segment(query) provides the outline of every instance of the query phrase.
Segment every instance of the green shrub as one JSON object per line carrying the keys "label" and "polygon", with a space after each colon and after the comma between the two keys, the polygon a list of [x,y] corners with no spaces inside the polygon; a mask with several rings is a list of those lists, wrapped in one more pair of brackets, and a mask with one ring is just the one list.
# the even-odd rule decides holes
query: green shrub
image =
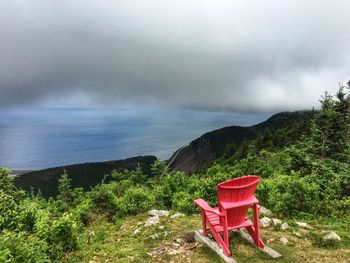
{"label": "green shrub", "polygon": [[35,228],[36,232],[39,237],[47,242],[49,252],[51,259],[56,260],[63,256],[63,252],[64,253],[78,249],[78,239],[79,225],[74,219],[72,214],[65,213],[61,217],[57,218],[51,218],[49,214],[42,214],[39,219],[36,223]]}
{"label": "green shrub", "polygon": [[[208,169],[207,173],[200,178],[198,178],[200,184],[196,184],[196,187],[199,188],[199,195],[209,203],[210,205],[215,206],[217,205],[217,184],[218,184],[224,181],[237,177],[232,167],[225,166],[218,164],[216,164],[212,166],[212,167]],[[193,181],[192,184],[194,183]]]}
{"label": "green shrub", "polygon": [[135,186],[137,187],[132,187],[127,190],[123,196],[123,197],[117,199],[117,204],[118,210],[117,212],[118,216],[132,215],[137,214],[137,213],[146,211],[152,207],[153,207],[155,203],[155,199],[153,193],[148,189],[144,187],[140,186]]}
{"label": "green shrub", "polygon": [[175,209],[177,211],[184,212],[182,213],[190,214],[196,211],[196,207],[193,202],[194,199],[192,195],[186,192],[177,192],[179,193],[175,193],[173,199],[173,209]]}
{"label": "green shrub", "polygon": [[111,215],[115,214],[117,209],[116,200],[116,196],[113,192],[113,185],[109,184],[101,184],[93,188],[89,195],[91,199],[94,208],[99,212],[107,213],[107,214]]}
{"label": "green shrub", "polygon": [[156,191],[157,196],[162,198],[161,201],[165,207],[169,208],[173,207],[172,206],[173,195],[178,192],[182,191],[186,191],[190,182],[190,177],[187,175],[183,173],[179,172],[172,172],[170,173],[162,176],[158,185],[160,186]]}
{"label": "green shrub", "polygon": [[298,174],[294,174],[290,176],[282,175],[276,176],[266,181],[266,186],[268,190],[268,197],[267,202],[270,208],[275,212],[289,216],[297,216],[301,212],[305,212],[309,213],[314,214],[319,211],[320,203],[320,195],[319,186],[316,182],[311,182],[301,177]]}
{"label": "green shrub", "polygon": [[1,232],[0,239],[0,262],[19,263],[25,262],[32,263],[43,263],[50,262],[47,253],[48,247],[46,242],[33,235],[28,235],[23,232],[13,232],[5,230],[6,231]]}
{"label": "green shrub", "polygon": [[20,211],[20,207],[19,206],[12,196],[8,194],[1,190],[0,191],[0,232],[2,229],[15,230],[18,226],[18,224],[17,217]]}
{"label": "green shrub", "polygon": [[159,209],[164,209],[171,208],[164,205],[167,203],[171,203],[171,200],[169,200],[169,196],[166,192],[163,185],[158,185],[153,188],[152,192],[154,196],[155,201],[154,205]]}
{"label": "green shrub", "polygon": [[75,218],[85,226],[87,226],[92,222],[93,218],[93,207],[92,203],[90,199],[87,199],[86,201],[79,204],[76,208],[72,210],[72,214],[73,213]]}
{"label": "green shrub", "polygon": [[32,233],[34,230],[35,224],[42,211],[38,204],[35,200],[27,199],[22,202],[20,206],[20,210],[17,215],[16,220],[18,223],[18,228],[25,231],[30,232]]}
{"label": "green shrub", "polygon": [[147,175],[143,173],[142,167],[138,164],[136,168],[136,169],[129,171],[130,170],[125,170],[121,172],[115,171],[113,171],[111,175],[114,181],[120,182],[124,180],[130,180],[134,185],[137,184],[144,184],[147,180],[148,179]]}
{"label": "green shrub", "polygon": [[0,248],[0,262],[10,262],[10,257],[11,251],[7,248]]}

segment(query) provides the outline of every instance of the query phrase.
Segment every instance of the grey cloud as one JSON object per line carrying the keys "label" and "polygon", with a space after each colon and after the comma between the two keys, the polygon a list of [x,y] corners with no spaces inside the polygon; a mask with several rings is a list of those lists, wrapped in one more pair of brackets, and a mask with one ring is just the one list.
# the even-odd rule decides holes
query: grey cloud
{"label": "grey cloud", "polygon": [[325,90],[335,91],[337,82],[349,78],[350,46],[350,17],[348,13],[350,2],[346,1],[238,1],[144,1],[73,1],[4,1],[0,2],[0,105],[5,106],[33,103],[50,98],[75,97],[79,101],[77,94],[84,94],[94,103],[104,104],[129,103],[156,104],[199,109],[254,111],[271,111],[310,108],[316,105],[320,94]]}

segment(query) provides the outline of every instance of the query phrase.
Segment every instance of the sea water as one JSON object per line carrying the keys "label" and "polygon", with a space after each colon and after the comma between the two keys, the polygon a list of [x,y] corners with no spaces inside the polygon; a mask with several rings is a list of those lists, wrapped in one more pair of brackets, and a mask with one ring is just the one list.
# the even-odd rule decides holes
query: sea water
{"label": "sea water", "polygon": [[77,163],[92,162],[121,159],[141,155],[154,155],[162,159],[167,159],[179,148],[189,143],[204,133],[226,126],[236,125],[249,126],[260,122],[268,118],[270,114],[254,114],[230,112],[183,110],[145,107],[118,107],[105,109],[87,108],[28,108],[0,110],[0,165],[18,170],[32,170]]}

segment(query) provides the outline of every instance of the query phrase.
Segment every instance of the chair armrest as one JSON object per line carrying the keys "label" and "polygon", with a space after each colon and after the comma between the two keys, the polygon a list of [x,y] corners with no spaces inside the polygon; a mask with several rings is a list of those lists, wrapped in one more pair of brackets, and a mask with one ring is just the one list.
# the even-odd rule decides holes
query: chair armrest
{"label": "chair armrest", "polygon": [[205,211],[211,212],[219,216],[223,216],[223,214],[218,211],[219,210],[213,208],[209,206],[207,202],[202,199],[197,199],[193,201],[195,202],[194,203],[198,206]]}
{"label": "chair armrest", "polygon": [[219,203],[223,209],[227,210],[230,209],[244,206],[251,205],[259,203],[259,202],[254,195],[253,196],[246,200],[237,202],[222,202],[224,201],[219,202]]}

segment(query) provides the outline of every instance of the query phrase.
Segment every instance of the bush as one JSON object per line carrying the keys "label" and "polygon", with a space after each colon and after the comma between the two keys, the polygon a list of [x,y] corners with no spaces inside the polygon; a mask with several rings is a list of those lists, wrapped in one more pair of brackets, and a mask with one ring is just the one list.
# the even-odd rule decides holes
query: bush
{"label": "bush", "polygon": [[148,177],[143,172],[142,167],[138,164],[135,170],[130,170],[132,171],[127,170],[121,171],[123,172],[113,171],[111,175],[114,181],[120,182],[124,180],[130,180],[134,185],[137,184],[143,184],[147,181]]}
{"label": "bush", "polygon": [[282,175],[276,176],[267,180],[265,183],[268,191],[267,196],[267,203],[270,208],[274,211],[288,216],[297,216],[301,212],[305,212],[313,214],[318,212],[320,207],[320,195],[319,186],[317,183],[309,181],[295,173],[290,176]]}
{"label": "bush", "polygon": [[[200,178],[197,179],[200,183],[195,186],[198,188],[200,197],[201,197],[207,201],[210,205],[215,206],[217,205],[217,184],[218,184],[224,181],[237,177],[232,167],[224,166],[219,164],[215,164],[215,165],[208,169],[207,173]],[[191,183],[194,184],[194,182]]]}
{"label": "bush", "polygon": [[65,213],[61,217],[57,218],[51,218],[49,214],[42,214],[40,218],[37,222],[35,226],[36,233],[39,237],[47,242],[50,258],[54,260],[61,258],[63,254],[67,252],[76,250],[78,247],[78,235],[79,225],[74,219],[72,214]]}
{"label": "bush", "polygon": [[39,217],[42,211],[39,206],[38,203],[34,200],[27,199],[22,202],[20,206],[20,210],[17,215],[16,220],[18,223],[18,228],[25,231],[32,233],[34,232],[34,228],[35,224]]}
{"label": "bush", "polygon": [[85,200],[87,201],[81,203],[72,211],[74,215],[75,218],[85,226],[88,226],[91,222],[93,217],[93,213],[92,208],[93,206],[90,199]]}
{"label": "bush", "polygon": [[196,211],[196,207],[193,202],[194,199],[192,195],[186,192],[179,192],[175,194],[173,198],[173,209],[175,209],[177,211],[184,212],[182,213],[190,214]]}
{"label": "bush", "polygon": [[20,207],[19,206],[12,196],[0,190],[0,231],[4,229],[13,230],[15,230],[18,226],[18,224],[17,217],[20,211]]}
{"label": "bush", "polygon": [[155,199],[153,193],[148,189],[144,187],[140,186],[136,186],[128,189],[123,196],[123,197],[117,199],[117,205],[118,209],[117,214],[119,216],[132,215],[137,214],[137,213],[146,211],[152,207],[155,203]]}
{"label": "bush", "polygon": [[0,262],[10,262],[10,257],[11,251],[7,248],[0,248]]}
{"label": "bush", "polygon": [[165,209],[170,208],[168,205],[168,207],[164,204],[171,204],[171,199],[170,201],[169,196],[162,185],[157,185],[157,186],[153,188],[152,192],[154,196],[155,201],[154,205],[159,209]]}
{"label": "bush", "polygon": [[0,239],[0,262],[19,263],[26,262],[39,263],[50,262],[48,257],[47,252],[48,247],[46,242],[32,235],[28,235],[22,231],[18,233],[4,230],[6,231],[1,232]]}
{"label": "bush", "polygon": [[172,206],[173,195],[178,192],[182,191],[186,191],[190,182],[190,177],[187,175],[183,173],[179,172],[172,172],[164,176],[160,180],[159,184],[160,188],[157,188],[156,192],[157,196],[162,198],[162,203],[163,203],[165,207],[169,208],[173,207]]}
{"label": "bush", "polygon": [[95,187],[94,187],[92,191],[90,192],[89,196],[91,199],[94,208],[99,212],[108,213],[106,214],[112,215],[116,213],[117,208],[116,201],[116,197],[114,193],[113,192],[113,185],[111,184],[101,184]]}

